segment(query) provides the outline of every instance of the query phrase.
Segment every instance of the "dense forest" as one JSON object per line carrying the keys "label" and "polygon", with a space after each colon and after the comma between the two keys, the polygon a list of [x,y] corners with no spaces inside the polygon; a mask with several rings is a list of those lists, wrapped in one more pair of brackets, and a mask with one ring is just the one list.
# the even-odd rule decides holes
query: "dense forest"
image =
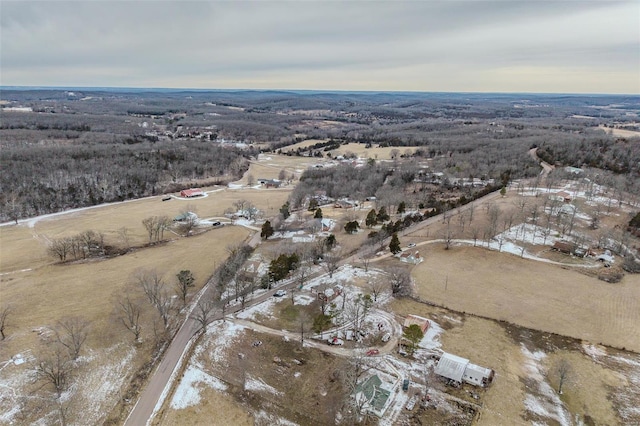
{"label": "dense forest", "polygon": [[[428,160],[430,169],[446,173],[450,177],[501,180],[506,172],[511,179],[537,175],[540,167],[525,153],[533,147],[538,147],[538,156],[551,164],[602,169],[619,176],[632,191],[640,175],[640,144],[638,138],[619,137],[606,130],[614,127],[639,130],[640,96],[427,93],[405,93],[281,91],[224,91],[44,89],[6,89],[1,92],[2,110],[0,114],[0,165],[3,171],[0,182],[0,221],[65,209],[162,193],[197,179],[223,180],[240,175],[247,166],[247,159],[261,151],[275,151],[306,139],[330,140],[333,147],[346,143],[397,147],[403,161],[396,164],[393,173],[378,164],[354,173],[371,173],[363,176],[349,176],[348,185],[337,185],[345,176],[319,176],[334,196],[370,196],[415,173],[416,164]],[[294,151],[293,155],[327,156],[327,145]],[[297,200],[310,190],[312,174],[307,174],[293,198]]]}
{"label": "dense forest", "polygon": [[168,143],[162,142],[144,142],[136,144],[115,144],[71,145],[3,148],[0,161],[3,172],[0,178],[0,186],[3,200],[1,216],[2,220],[13,220],[73,208],[143,197],[180,189],[196,179],[212,179],[209,183],[218,183],[239,178],[248,166],[248,152],[216,145],[197,142]]}

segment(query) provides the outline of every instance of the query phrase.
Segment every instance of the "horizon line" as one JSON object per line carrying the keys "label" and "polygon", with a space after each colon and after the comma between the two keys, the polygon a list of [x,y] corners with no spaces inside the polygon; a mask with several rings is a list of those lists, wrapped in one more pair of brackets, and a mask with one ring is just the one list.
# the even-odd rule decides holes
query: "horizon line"
{"label": "horizon line", "polygon": [[254,88],[193,88],[161,87],[123,86],[67,86],[13,85],[0,85],[0,91],[5,90],[76,90],[95,91],[99,90],[108,91],[160,91],[183,92],[285,92],[299,93],[301,92],[318,93],[342,93],[383,94],[387,93],[406,94],[440,94],[497,95],[549,95],[588,96],[636,96],[640,97],[640,93],[615,93],[593,92],[527,92],[473,91],[431,91],[409,90],[358,90],[336,89],[318,89],[272,88],[268,89]]}

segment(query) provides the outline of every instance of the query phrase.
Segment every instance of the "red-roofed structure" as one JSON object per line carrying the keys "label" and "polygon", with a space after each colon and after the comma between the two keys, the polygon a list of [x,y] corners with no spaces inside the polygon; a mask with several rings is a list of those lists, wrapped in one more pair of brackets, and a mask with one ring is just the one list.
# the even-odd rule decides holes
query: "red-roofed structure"
{"label": "red-roofed structure", "polygon": [[192,189],[187,189],[183,190],[180,192],[180,196],[186,198],[191,198],[200,196],[204,196],[204,191],[203,193],[202,189],[196,188],[190,188]]}
{"label": "red-roofed structure", "polygon": [[419,326],[423,333],[426,333],[430,326],[430,323],[428,319],[415,315],[410,314],[404,319],[403,327],[406,328],[414,324]]}

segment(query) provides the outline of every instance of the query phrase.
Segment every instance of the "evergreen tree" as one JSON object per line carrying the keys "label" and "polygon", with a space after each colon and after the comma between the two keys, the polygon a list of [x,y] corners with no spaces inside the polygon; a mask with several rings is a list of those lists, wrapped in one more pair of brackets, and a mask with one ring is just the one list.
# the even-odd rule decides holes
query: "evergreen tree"
{"label": "evergreen tree", "polygon": [[377,214],[377,222],[384,222],[389,220],[390,218],[384,206],[381,206]]}
{"label": "evergreen tree", "polygon": [[286,220],[290,215],[289,204],[287,201],[285,204],[284,203],[280,209],[280,214],[284,217],[282,218]]}
{"label": "evergreen tree", "polygon": [[346,223],[344,228],[345,230],[348,234],[352,234],[357,232],[359,228],[359,225],[357,221],[351,221]]}
{"label": "evergreen tree", "polygon": [[401,201],[398,206],[397,211],[398,214],[401,214],[405,212],[406,210],[406,203],[403,201]]}
{"label": "evergreen tree", "polygon": [[316,198],[311,198],[309,202],[308,210],[311,211],[313,211],[317,209],[318,207],[318,202]]}
{"label": "evergreen tree", "polygon": [[396,254],[402,251],[400,246],[400,242],[398,238],[397,233],[393,233],[389,246],[391,253]]}
{"label": "evergreen tree", "polygon": [[416,324],[413,324],[406,328],[403,334],[403,338],[407,339],[410,342],[409,351],[412,356],[418,344],[422,339],[424,335],[420,326]]}
{"label": "evergreen tree", "polygon": [[327,249],[330,250],[337,244],[336,238],[334,234],[330,234],[326,239],[325,242]]}
{"label": "evergreen tree", "polygon": [[269,220],[266,220],[262,227],[261,234],[261,238],[267,239],[274,234],[274,230]]}
{"label": "evergreen tree", "polygon": [[371,209],[373,210],[370,210],[365,220],[365,223],[367,227],[371,228],[371,227],[376,225],[377,224],[377,220],[376,213],[375,209]]}
{"label": "evergreen tree", "polygon": [[323,218],[323,214],[321,208],[317,208],[315,212],[314,217],[316,219],[321,219]]}

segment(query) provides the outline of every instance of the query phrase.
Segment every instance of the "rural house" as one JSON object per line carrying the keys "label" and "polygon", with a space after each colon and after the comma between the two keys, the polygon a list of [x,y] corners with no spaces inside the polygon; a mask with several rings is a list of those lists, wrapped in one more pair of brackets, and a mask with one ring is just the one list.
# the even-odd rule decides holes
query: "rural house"
{"label": "rural house", "polygon": [[335,208],[343,208],[347,209],[349,208],[353,208],[357,206],[357,203],[353,201],[347,200],[339,200],[335,202],[334,207]]}
{"label": "rural house", "polygon": [[198,218],[196,214],[192,212],[186,212],[174,217],[173,221],[178,222],[184,222],[190,220],[197,220]]}
{"label": "rural house", "polygon": [[192,189],[187,189],[183,190],[180,192],[180,196],[186,198],[191,198],[195,197],[204,196],[204,192],[199,188],[190,188]]}
{"label": "rural house", "polygon": [[353,397],[357,400],[358,404],[362,406],[364,410],[377,416],[382,417],[388,406],[390,401],[390,397],[394,386],[383,382],[377,375],[373,375],[361,384],[357,385]]}
{"label": "rural house", "polygon": [[565,191],[560,191],[556,193],[548,196],[552,200],[561,201],[567,203],[571,202],[573,198],[571,194]]}
{"label": "rural house", "polygon": [[494,375],[494,371],[490,369],[471,364],[469,360],[449,353],[443,353],[435,369],[436,374],[458,383],[466,382],[473,385],[485,387],[492,382]]}
{"label": "rural house", "polygon": [[416,265],[420,263],[424,260],[422,256],[420,255],[419,251],[414,252],[416,253],[411,253],[408,251],[401,253],[399,257],[402,262]]}
{"label": "rural house", "polygon": [[267,188],[279,188],[281,184],[281,183],[279,180],[272,179],[264,181],[263,185]]}

